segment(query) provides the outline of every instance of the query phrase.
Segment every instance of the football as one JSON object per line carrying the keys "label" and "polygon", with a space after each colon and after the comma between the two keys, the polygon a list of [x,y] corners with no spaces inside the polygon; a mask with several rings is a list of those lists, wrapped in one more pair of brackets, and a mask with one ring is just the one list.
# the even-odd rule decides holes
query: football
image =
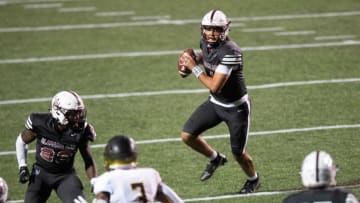
{"label": "football", "polygon": [[192,73],[191,70],[189,70],[186,66],[180,65],[183,64],[183,55],[186,53],[190,56],[196,61],[196,55],[194,50],[189,48],[188,48],[186,49],[179,55],[178,60],[178,64],[176,65],[178,65],[177,69],[178,67],[178,72],[180,76],[184,78],[191,74]]}

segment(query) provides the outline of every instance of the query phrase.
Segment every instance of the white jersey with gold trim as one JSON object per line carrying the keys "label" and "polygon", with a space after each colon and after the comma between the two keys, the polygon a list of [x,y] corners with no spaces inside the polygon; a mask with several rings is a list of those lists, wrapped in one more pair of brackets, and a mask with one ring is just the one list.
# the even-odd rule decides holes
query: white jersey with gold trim
{"label": "white jersey with gold trim", "polygon": [[110,195],[110,203],[116,203],[120,202],[124,203],[133,202],[155,202],[155,198],[159,187],[162,181],[159,172],[154,169],[150,168],[132,168],[128,169],[117,169],[106,172],[100,176],[96,178],[93,182],[93,191],[96,195],[101,192],[108,192]]}

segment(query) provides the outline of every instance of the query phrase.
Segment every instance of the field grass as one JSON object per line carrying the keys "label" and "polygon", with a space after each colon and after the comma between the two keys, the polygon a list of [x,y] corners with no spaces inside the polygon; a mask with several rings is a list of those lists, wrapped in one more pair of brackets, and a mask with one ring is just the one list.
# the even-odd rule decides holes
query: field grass
{"label": "field grass", "polygon": [[[360,4],[358,0],[327,0],[305,1],[268,0],[190,1],[167,1],[163,0],[145,1],[136,0],[128,1],[115,0],[97,1],[92,0],[46,1],[18,0],[0,4],[0,133],[0,176],[8,180],[10,200],[21,203],[27,186],[17,182],[18,172],[15,154],[15,140],[30,113],[48,111],[50,99],[59,90],[73,89],[83,96],[88,110],[88,120],[96,127],[97,135],[93,150],[100,174],[103,170],[102,163],[103,144],[114,134],[125,134],[134,137],[139,143],[139,166],[153,167],[160,171],[163,180],[188,202],[228,202],[271,203],[279,202],[291,192],[302,188],[299,172],[301,162],[305,155],[314,150],[325,150],[331,154],[339,167],[337,182],[340,187],[348,187],[360,198],[360,161],[359,157],[360,83]],[[223,124],[204,133],[209,143],[229,157],[230,162],[218,170],[213,178],[204,183],[199,181],[199,176],[208,160],[196,153],[180,142],[179,137],[183,124],[191,113],[208,95],[203,86],[192,76],[181,80],[176,71],[176,59],[181,50],[188,47],[198,49],[200,34],[199,26],[202,16],[212,8],[223,10],[232,21],[230,36],[244,49],[245,75],[252,102],[252,123],[248,149],[262,178],[262,185],[257,196],[230,196],[240,189],[246,178],[231,156],[226,126]],[[76,168],[86,187],[87,198],[91,200],[90,186],[85,175],[81,158],[77,157]],[[96,13],[130,11],[132,15],[99,17]],[[85,12],[62,12],[61,8],[90,7],[95,9]],[[54,192],[48,202],[59,203]],[[55,8],[28,8],[55,4]],[[31,152],[28,157],[31,164],[35,158]],[[145,144],[144,141],[158,140],[158,143]],[[285,35],[278,32],[298,32]],[[144,21],[134,17],[147,17]],[[181,94],[177,90],[187,90]],[[306,34],[301,31],[312,31]]]}

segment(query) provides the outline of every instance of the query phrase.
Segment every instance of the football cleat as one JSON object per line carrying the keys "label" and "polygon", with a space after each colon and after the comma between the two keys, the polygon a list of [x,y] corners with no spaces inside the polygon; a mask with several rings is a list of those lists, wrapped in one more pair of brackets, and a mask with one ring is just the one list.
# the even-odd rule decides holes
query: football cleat
{"label": "football cleat", "polygon": [[252,193],[256,192],[257,190],[260,186],[260,180],[259,173],[257,173],[257,179],[250,181],[251,180],[247,180],[242,188],[239,192],[239,194],[243,194]]}
{"label": "football cleat", "polygon": [[213,174],[218,167],[224,165],[227,161],[227,159],[225,155],[218,153],[217,157],[213,160],[208,163],[203,173],[201,174],[200,179],[202,181],[204,181],[212,177]]}

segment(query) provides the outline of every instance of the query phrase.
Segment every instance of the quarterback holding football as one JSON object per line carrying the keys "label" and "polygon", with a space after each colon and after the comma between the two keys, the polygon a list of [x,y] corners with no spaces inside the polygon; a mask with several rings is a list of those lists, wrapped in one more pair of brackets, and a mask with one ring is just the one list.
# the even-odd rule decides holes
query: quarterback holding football
{"label": "quarterback holding football", "polygon": [[[210,95],[193,113],[185,123],[181,135],[183,142],[196,151],[208,158],[209,162],[200,177],[201,182],[210,178],[218,167],[223,165],[228,161],[225,155],[218,152],[207,143],[201,135],[204,131],[216,126],[224,121],[228,127],[230,134],[230,141],[232,153],[239,165],[248,177],[244,185],[240,188],[239,193],[242,194],[256,192],[260,185],[260,180],[259,175],[255,168],[252,158],[246,148],[249,135],[250,117],[250,101],[245,82],[243,71],[244,66],[243,61],[243,53],[240,47],[233,41],[228,36],[230,29],[230,22],[224,13],[219,10],[210,10],[202,19],[200,28],[201,28],[200,50],[197,54],[191,49],[187,49],[179,55],[178,64],[178,72],[183,78],[192,73],[209,91]],[[203,69],[198,65],[203,64]]]}

